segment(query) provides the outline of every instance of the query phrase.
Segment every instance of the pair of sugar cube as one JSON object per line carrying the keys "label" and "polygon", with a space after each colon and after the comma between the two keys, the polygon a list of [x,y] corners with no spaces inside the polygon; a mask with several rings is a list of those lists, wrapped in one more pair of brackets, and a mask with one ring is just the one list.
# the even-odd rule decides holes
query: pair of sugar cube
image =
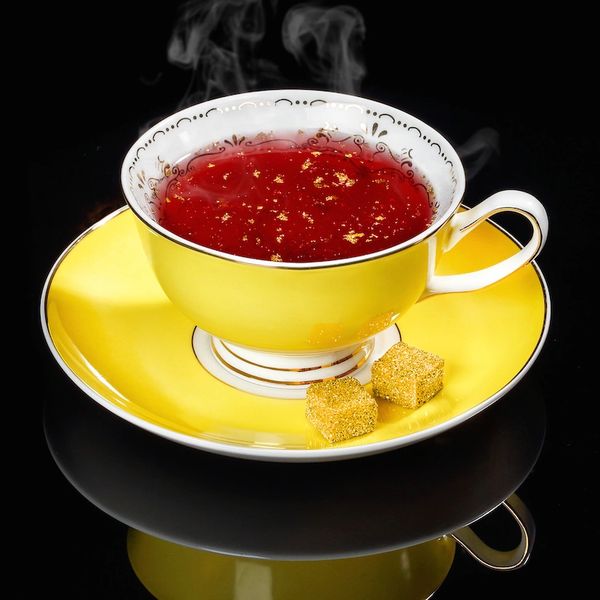
{"label": "pair of sugar cube", "polygon": [[[330,442],[337,442],[374,431],[377,422],[378,408],[376,400],[366,391],[357,379],[350,377],[340,379],[325,381],[313,384],[307,389],[306,408],[306,416],[310,423]],[[400,342],[392,347],[378,360],[374,362],[372,369],[372,378],[373,392],[376,396],[391,401],[407,408],[417,408],[429,400],[442,388],[444,362],[442,358]]]}

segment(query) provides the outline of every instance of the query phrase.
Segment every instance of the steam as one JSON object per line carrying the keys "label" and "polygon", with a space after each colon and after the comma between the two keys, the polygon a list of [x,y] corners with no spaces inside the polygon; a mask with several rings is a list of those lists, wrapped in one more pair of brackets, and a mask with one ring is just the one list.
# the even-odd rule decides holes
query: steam
{"label": "steam", "polygon": [[487,127],[478,130],[465,142],[456,149],[465,167],[467,179],[472,179],[478,174],[494,155],[498,155],[500,150],[499,139],[499,135],[497,131],[491,128]]}
{"label": "steam", "polygon": [[284,19],[282,29],[283,45],[299,63],[306,67],[314,81],[336,91],[351,93],[358,93],[363,79],[366,73],[366,69],[361,51],[366,31],[364,20],[361,13],[353,7],[345,5],[327,8],[304,4],[291,7]]}
{"label": "steam", "polygon": [[[189,84],[184,95],[178,104],[178,109],[218,96],[234,94],[275,84],[285,84],[277,65],[272,61],[258,55],[267,29],[267,20],[276,10],[278,0],[187,0],[180,8],[167,48],[167,58],[172,65],[191,72]],[[303,3],[290,7],[283,20],[281,35],[284,48],[305,68],[314,84],[336,91],[358,94],[367,71],[361,49],[367,32],[362,14],[356,8],[346,5],[325,7]],[[494,155],[499,153],[499,137],[497,132],[489,127],[479,130],[456,150],[463,161],[468,178],[474,178]],[[265,8],[272,13],[266,16]]]}
{"label": "steam", "polygon": [[212,97],[237,93],[253,89],[257,86],[259,73],[262,80],[277,77],[278,69],[273,62],[256,56],[257,47],[264,37],[266,28],[263,0],[189,0],[182,5],[167,48],[167,59],[174,66],[193,72],[188,87],[177,108],[182,108]]}
{"label": "steam", "polygon": [[[181,6],[167,49],[167,59],[172,65],[192,72],[188,87],[177,108],[181,108],[214,97],[242,92],[282,81],[278,67],[273,61],[257,56],[266,32],[265,3],[269,4],[272,11],[276,10],[277,0],[189,0]],[[361,49],[366,31],[363,17],[357,9],[344,5],[328,8],[307,4],[299,4],[290,8],[283,20],[282,31],[283,45],[308,72],[313,82],[336,91],[358,93],[366,71]]]}

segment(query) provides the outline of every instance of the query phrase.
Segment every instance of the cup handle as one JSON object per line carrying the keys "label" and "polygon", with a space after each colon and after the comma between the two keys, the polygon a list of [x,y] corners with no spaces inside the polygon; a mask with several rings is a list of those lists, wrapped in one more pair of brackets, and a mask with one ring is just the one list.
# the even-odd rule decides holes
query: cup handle
{"label": "cup handle", "polygon": [[548,220],[546,211],[540,202],[530,194],[515,190],[506,190],[494,194],[473,208],[454,215],[449,222],[450,232],[443,248],[444,252],[448,251],[486,219],[497,213],[507,211],[519,213],[527,218],[533,226],[533,234],[527,245],[514,255],[494,265],[480,270],[462,274],[441,276],[434,273],[430,275],[423,297],[444,293],[471,291],[486,287],[506,277],[535,258],[545,243],[548,231]]}
{"label": "cup handle", "polygon": [[515,549],[508,551],[498,551],[485,544],[473,531],[470,527],[463,527],[450,535],[474,558],[483,565],[493,570],[504,571],[515,570],[525,565],[530,557],[535,539],[535,524],[531,514],[525,505],[515,493],[501,504],[512,516],[516,521],[521,531],[521,539],[519,544]]}

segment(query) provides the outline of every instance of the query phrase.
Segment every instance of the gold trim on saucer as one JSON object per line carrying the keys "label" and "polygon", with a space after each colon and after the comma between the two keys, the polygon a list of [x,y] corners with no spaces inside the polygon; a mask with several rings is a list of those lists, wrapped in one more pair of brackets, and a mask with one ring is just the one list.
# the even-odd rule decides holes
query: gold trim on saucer
{"label": "gold trim on saucer", "polygon": [[[304,381],[286,381],[264,378],[244,371],[232,365],[224,359],[215,346],[213,339],[211,339],[210,344],[211,349],[216,359],[224,366],[231,371],[249,380],[253,380],[265,383],[274,384],[284,386],[293,386],[308,385],[319,382],[337,379],[348,376],[357,371],[367,362],[373,350],[373,344],[369,344],[365,356],[358,361],[351,369],[337,375],[328,377]],[[232,353],[241,360],[255,366],[271,370],[270,367],[266,367],[246,360]],[[275,371],[303,372],[308,369],[272,369]],[[307,370],[316,370],[339,364],[340,361],[335,362],[330,365],[325,365],[322,367],[312,368]],[[349,357],[355,356],[357,352],[353,352]],[[361,350],[368,345],[364,345],[358,350]]]}
{"label": "gold trim on saucer", "polygon": [[361,344],[351,353],[344,357],[333,362],[313,367],[299,368],[284,368],[272,367],[253,362],[235,353],[223,340],[219,340],[222,345],[234,356],[238,359],[253,366],[264,368],[268,368],[270,370],[288,372],[306,372],[335,366],[348,360],[360,352],[368,346],[372,347],[368,350],[366,355],[369,356],[372,351],[373,344],[372,341]]}

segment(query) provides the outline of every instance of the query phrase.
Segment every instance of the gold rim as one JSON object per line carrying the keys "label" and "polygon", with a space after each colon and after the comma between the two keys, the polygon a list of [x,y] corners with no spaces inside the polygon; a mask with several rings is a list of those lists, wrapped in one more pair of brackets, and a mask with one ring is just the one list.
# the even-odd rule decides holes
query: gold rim
{"label": "gold rim", "polygon": [[[137,143],[141,143],[142,138],[138,138],[126,155],[121,171],[121,186],[125,200],[135,216],[155,233],[166,239],[188,249],[219,259],[240,264],[277,269],[292,270],[308,270],[341,267],[365,262],[389,256],[427,240],[440,230],[456,213],[461,205],[466,185],[466,177],[463,165],[455,149],[442,134],[423,121],[401,110],[372,99],[334,92],[325,92],[337,98],[343,98],[347,101],[360,102],[370,102],[384,107],[388,110],[398,112],[409,116],[415,123],[432,131],[441,140],[446,143],[453,156],[452,165],[461,177],[458,183],[458,192],[451,202],[449,211],[445,218],[432,225],[426,230],[427,234],[423,238],[409,240],[401,244],[373,254],[331,261],[326,261],[307,263],[302,263],[265,261],[258,259],[245,258],[218,251],[190,242],[171,233],[146,215],[137,205],[135,201],[130,201],[129,194],[125,184],[125,162]],[[278,92],[284,93],[301,91],[325,93],[317,90],[265,90],[269,93]],[[155,128],[189,109],[184,109],[173,115],[170,115],[154,126]],[[249,92],[235,95],[230,98],[255,94],[261,94],[261,92]]]}
{"label": "gold rim", "polygon": [[51,285],[55,275],[62,263],[70,253],[73,248],[86,237],[129,208],[126,204],[103,217],[75,238],[62,252],[54,264],[46,280],[43,291],[41,300],[42,318],[42,324],[47,327],[48,325],[47,300]]}
{"label": "gold rim", "polygon": [[181,246],[213,258],[250,266],[271,268],[296,271],[335,268],[358,264],[387,257],[426,241],[441,229],[456,213],[461,206],[460,199],[456,206],[443,221],[431,226],[425,237],[402,243],[402,245],[383,250],[381,254],[364,255],[335,261],[324,261],[317,263],[306,263],[307,267],[301,263],[283,263],[240,257],[224,253],[217,253],[209,248],[194,244],[156,227],[157,223],[145,217],[125,195],[125,201],[137,219],[147,226],[155,233],[168,240]]}
{"label": "gold rim", "polygon": [[239,375],[251,380],[283,386],[293,386],[308,385],[320,382],[333,380],[348,376],[360,369],[367,361],[371,355],[372,349],[350,369],[340,374],[334,376],[311,380],[298,382],[294,381],[287,381],[273,380],[250,374],[235,367],[226,361],[219,353],[214,344],[213,338],[211,339],[210,346],[216,359],[220,362],[228,369]]}
{"label": "gold rim", "polygon": [[364,349],[370,346],[372,346],[366,351],[368,356],[371,353],[373,344],[368,342],[359,345],[359,346],[356,350],[344,357],[334,362],[314,367],[298,368],[285,368],[269,367],[251,361],[246,359],[232,351],[230,347],[222,340],[219,340],[222,345],[234,356],[240,360],[250,365],[262,368],[267,368],[270,370],[286,372],[306,372],[334,366],[344,362],[357,354]]}

